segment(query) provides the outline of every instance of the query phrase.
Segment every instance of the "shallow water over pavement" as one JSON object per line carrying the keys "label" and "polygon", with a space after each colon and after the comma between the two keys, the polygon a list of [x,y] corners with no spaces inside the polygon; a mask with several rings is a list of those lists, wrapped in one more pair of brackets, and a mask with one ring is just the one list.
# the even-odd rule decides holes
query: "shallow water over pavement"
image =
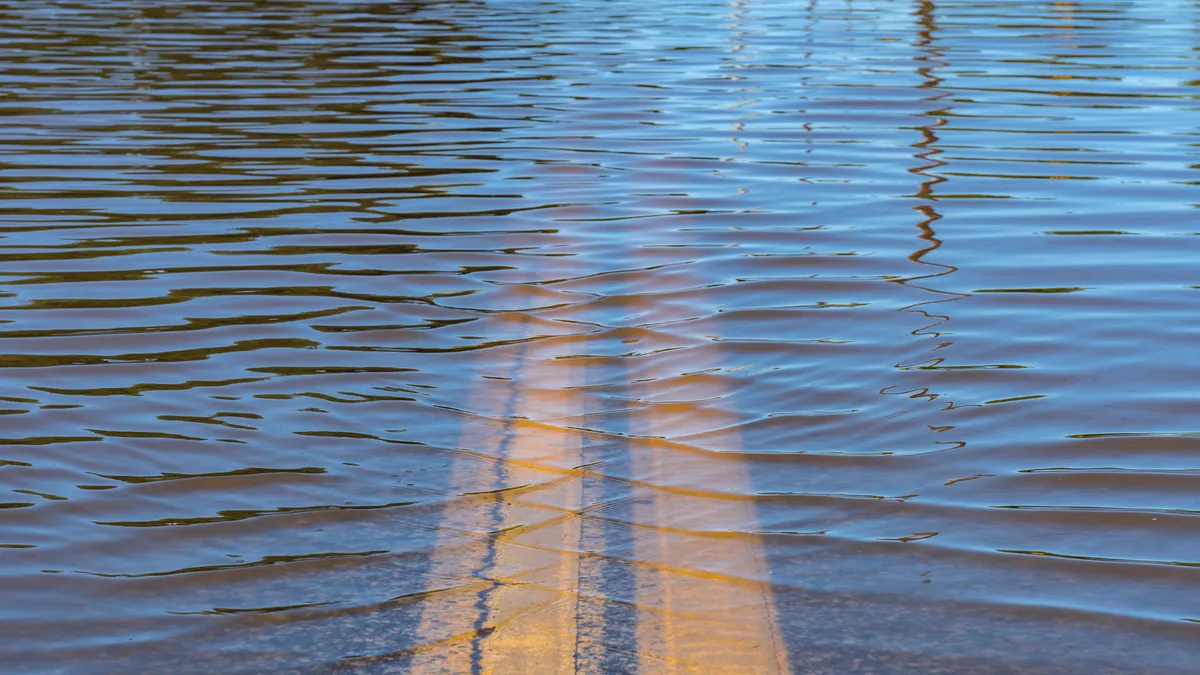
{"label": "shallow water over pavement", "polygon": [[0,551],[0,656],[10,673],[1189,673],[1200,656],[1200,407],[1197,402],[1200,287],[1200,8],[1194,0],[1045,2],[712,0],[517,2],[206,1],[182,3],[28,0],[0,5]]}

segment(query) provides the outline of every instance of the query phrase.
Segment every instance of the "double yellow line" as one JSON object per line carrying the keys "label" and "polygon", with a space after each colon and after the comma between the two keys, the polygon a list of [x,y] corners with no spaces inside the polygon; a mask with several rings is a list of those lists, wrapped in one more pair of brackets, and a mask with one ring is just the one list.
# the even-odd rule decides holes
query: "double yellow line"
{"label": "double yellow line", "polygon": [[[763,544],[759,536],[750,476],[737,453],[713,453],[670,439],[697,430],[736,429],[737,417],[727,406],[725,379],[714,375],[671,375],[671,401],[653,390],[657,380],[628,383],[627,437],[582,430],[588,398],[585,392],[588,359],[554,357],[555,337],[488,352],[471,395],[459,445],[464,451],[453,467],[452,484],[479,484],[482,470],[498,492],[463,496],[448,504],[429,567],[429,577],[447,590],[427,596],[416,638],[423,646],[413,660],[412,673],[484,673],[526,675],[593,672],[774,674],[790,672],[776,617]],[[625,475],[606,476],[604,462],[589,464],[588,445],[621,443]],[[605,613],[588,609],[606,603],[621,603],[621,616],[633,616],[633,626],[603,626]],[[618,510],[588,494],[588,484],[619,485]],[[603,567],[623,569],[633,588],[614,588],[595,579]],[[629,309],[653,314],[654,294],[630,295]],[[614,542],[621,553],[584,549],[597,541]],[[656,281],[654,271],[644,271],[646,290]],[[530,330],[535,330],[531,312],[521,314]],[[537,286],[528,285],[531,303]],[[683,282],[703,285],[700,278]],[[605,515],[619,510],[625,517]]]}

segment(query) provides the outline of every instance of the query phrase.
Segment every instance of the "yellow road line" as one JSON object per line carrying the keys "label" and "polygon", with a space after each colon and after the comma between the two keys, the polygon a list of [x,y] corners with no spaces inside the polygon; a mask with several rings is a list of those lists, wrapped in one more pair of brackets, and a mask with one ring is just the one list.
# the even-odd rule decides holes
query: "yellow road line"
{"label": "yellow road line", "polygon": [[[581,464],[581,433],[537,422],[552,417],[579,415],[580,398],[571,394],[581,371],[538,358],[526,347],[485,355],[487,372],[512,379],[510,396],[497,396],[496,381],[477,377],[466,408],[480,414],[478,419],[464,423],[459,446],[496,462],[472,461],[470,454],[455,459],[450,482],[455,486],[491,483],[496,490],[523,484],[531,473],[542,483],[541,489],[556,488],[560,494],[560,509],[522,507],[513,501],[520,492],[498,494],[460,515],[463,505],[452,501],[447,507],[448,523],[442,523],[429,570],[432,579],[443,579],[463,586],[461,592],[427,601],[417,633],[418,640],[431,646],[417,653],[411,668],[413,673],[575,673],[576,602],[578,581],[581,493],[572,468]],[[511,527],[536,525],[553,533],[557,551],[508,546],[501,532]],[[463,519],[456,530],[451,524],[456,517]],[[483,579],[484,584],[472,584],[472,577]],[[553,467],[554,473],[532,467]]]}
{"label": "yellow road line", "polygon": [[[737,417],[724,380],[716,376],[697,378],[669,372],[673,379],[688,378],[686,388],[670,387],[670,394],[656,393],[653,373],[639,373],[630,393],[641,405],[630,416],[631,433],[641,438],[630,445],[631,472],[640,487],[634,493],[633,518],[644,530],[635,540],[634,555],[638,562],[637,579],[639,673],[694,673],[771,675],[791,672],[776,618],[762,538],[754,534],[758,522],[751,478],[744,463],[735,453],[719,454],[706,452],[670,439],[714,429],[736,429]],[[653,295],[638,295],[639,312],[652,315]],[[736,432],[721,439],[724,450],[738,451]],[[705,280],[675,277],[673,282],[700,287]],[[708,352],[710,359],[720,359],[719,353]]]}

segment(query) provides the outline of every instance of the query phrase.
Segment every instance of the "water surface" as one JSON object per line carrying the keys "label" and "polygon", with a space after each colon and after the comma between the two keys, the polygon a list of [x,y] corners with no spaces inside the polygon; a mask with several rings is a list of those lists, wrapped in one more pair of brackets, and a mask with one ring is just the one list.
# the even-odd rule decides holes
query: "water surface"
{"label": "water surface", "polygon": [[1194,1],[662,0],[487,1],[217,0],[194,2],[23,0],[0,4],[0,655],[6,673],[1192,673],[1200,656],[1200,360],[1200,5]]}

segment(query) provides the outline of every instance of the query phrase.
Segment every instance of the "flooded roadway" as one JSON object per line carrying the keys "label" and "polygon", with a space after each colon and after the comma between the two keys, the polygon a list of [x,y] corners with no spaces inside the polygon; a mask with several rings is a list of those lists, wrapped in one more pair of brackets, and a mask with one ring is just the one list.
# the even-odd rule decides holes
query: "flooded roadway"
{"label": "flooded roadway", "polygon": [[0,658],[6,673],[1195,673],[1200,654],[1200,407],[1197,402],[1200,282],[1200,3],[765,0],[360,2],[355,0],[23,1],[0,3],[0,500]]}

